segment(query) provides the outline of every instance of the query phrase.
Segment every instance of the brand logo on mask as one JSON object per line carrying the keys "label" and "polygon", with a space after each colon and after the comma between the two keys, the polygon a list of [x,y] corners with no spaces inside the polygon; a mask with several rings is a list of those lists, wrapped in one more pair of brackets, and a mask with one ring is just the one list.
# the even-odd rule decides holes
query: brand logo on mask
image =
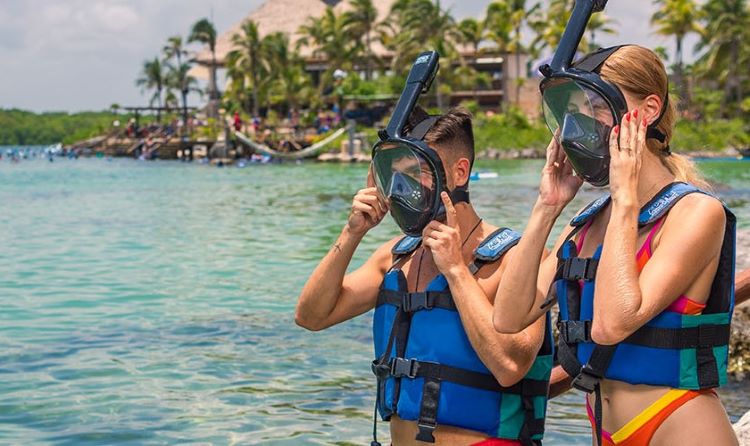
{"label": "brand logo on mask", "polygon": [[417,58],[414,64],[415,65],[426,63],[430,58],[430,56],[428,55],[424,55]]}

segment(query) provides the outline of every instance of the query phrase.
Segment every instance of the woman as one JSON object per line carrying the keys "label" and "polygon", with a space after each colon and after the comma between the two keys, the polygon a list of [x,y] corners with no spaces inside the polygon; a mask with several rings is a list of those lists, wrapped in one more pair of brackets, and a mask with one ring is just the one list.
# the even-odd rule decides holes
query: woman
{"label": "woman", "polygon": [[[560,307],[558,358],[578,388],[588,390],[587,407],[595,437],[604,445],[729,445],[738,443],[723,407],[713,389],[726,381],[726,346],[733,303],[734,217],[716,198],[697,189],[709,187],[686,158],[668,151],[676,117],[675,105],[668,100],[668,77],[660,59],[649,49],[631,45],[599,51],[587,68],[623,95],[627,111],[609,133],[609,167],[600,175],[590,168],[602,159],[585,158],[582,144],[603,134],[592,88],[576,84],[581,94],[562,93],[561,89],[545,91],[546,115],[556,133],[547,150],[547,161],[542,173],[540,193],[523,236],[509,264],[495,300],[494,324],[499,333],[517,332],[543,315],[556,299]],[[594,201],[565,229],[552,250],[556,255],[545,256],[545,243],[557,218],[582,185],[581,177],[596,185],[609,184],[610,197]],[[549,106],[556,94],[567,102],[562,111]],[[589,117],[581,117],[583,106],[590,109]]]}

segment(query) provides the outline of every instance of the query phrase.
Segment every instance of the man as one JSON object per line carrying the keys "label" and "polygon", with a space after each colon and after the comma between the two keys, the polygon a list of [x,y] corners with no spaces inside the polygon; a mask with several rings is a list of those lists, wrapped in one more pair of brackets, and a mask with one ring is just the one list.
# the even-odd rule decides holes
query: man
{"label": "man", "polygon": [[[465,110],[455,109],[438,118],[417,120],[418,111],[412,113],[411,139],[422,143],[413,153],[396,143],[388,142],[375,149],[367,187],[355,194],[347,223],[331,249],[321,261],[302,290],[296,310],[296,324],[313,331],[322,330],[375,308],[374,333],[376,356],[372,369],[378,377],[377,409],[384,420],[389,420],[393,445],[436,443],[440,445],[516,445],[537,444],[542,438],[548,380],[552,364],[551,337],[544,317],[520,333],[512,335],[497,334],[492,323],[493,300],[504,271],[505,258],[511,255],[520,235],[508,229],[500,229],[482,221],[468,199],[468,182],[474,158],[474,144],[471,117]],[[378,248],[360,268],[346,275],[353,254],[367,232],[381,222],[389,211],[406,233],[420,231],[414,236],[398,237]],[[420,227],[403,223],[421,207],[406,202],[415,197],[428,201],[439,193],[445,214]],[[424,171],[442,163],[443,175]],[[440,158],[431,162],[419,152],[433,152]],[[442,178],[446,184],[442,191],[435,186]]]}

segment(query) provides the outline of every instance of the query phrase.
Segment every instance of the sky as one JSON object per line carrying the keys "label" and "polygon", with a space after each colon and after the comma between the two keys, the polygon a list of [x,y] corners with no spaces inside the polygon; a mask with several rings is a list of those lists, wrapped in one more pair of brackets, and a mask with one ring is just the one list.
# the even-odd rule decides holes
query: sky
{"label": "sky", "polygon": [[[0,0],[0,108],[19,108],[34,111],[63,111],[104,110],[114,103],[125,105],[145,104],[147,100],[135,83],[144,60],[156,56],[169,36],[187,34],[192,24],[202,17],[213,17],[219,34],[241,20],[265,0]],[[671,53],[673,46],[672,41],[653,34],[648,23],[653,10],[652,0],[610,0],[606,12],[616,20],[620,35],[601,37],[601,44],[636,43],[650,47],[665,46]],[[442,4],[451,10],[458,19],[470,16],[480,16],[490,0],[442,0]],[[690,39],[686,48],[692,48],[695,39]]]}

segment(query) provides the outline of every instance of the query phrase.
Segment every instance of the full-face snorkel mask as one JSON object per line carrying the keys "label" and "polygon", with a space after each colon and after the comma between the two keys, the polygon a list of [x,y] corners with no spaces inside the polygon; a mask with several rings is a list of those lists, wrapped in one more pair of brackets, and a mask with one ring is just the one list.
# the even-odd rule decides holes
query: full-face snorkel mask
{"label": "full-face snorkel mask", "polygon": [[429,89],[438,69],[439,54],[434,51],[422,53],[417,57],[407,79],[405,87],[397,103],[387,127],[379,132],[380,141],[376,143],[373,149],[371,166],[377,189],[382,196],[390,200],[390,212],[397,224],[406,235],[421,236],[422,231],[430,221],[444,219],[445,211],[440,195],[444,191],[449,192],[453,203],[469,202],[467,184],[448,191],[445,170],[438,153],[423,141],[425,135],[439,117],[430,117],[415,125],[407,135],[405,128],[421,94],[426,93]]}
{"label": "full-face snorkel mask", "polygon": [[[562,147],[577,174],[592,185],[599,187],[609,185],[609,139],[611,130],[621,123],[621,118],[628,110],[626,100],[622,92],[616,85],[601,78],[600,71],[607,58],[625,45],[598,50],[573,63],[573,59],[592,13],[602,11],[608,0],[576,0],[573,12],[551,63],[541,66],[540,71],[544,77],[540,85],[543,98],[544,117],[549,128]],[[656,128],[668,107],[667,95],[659,117],[647,129],[647,138],[655,138],[664,144],[666,136]]]}

